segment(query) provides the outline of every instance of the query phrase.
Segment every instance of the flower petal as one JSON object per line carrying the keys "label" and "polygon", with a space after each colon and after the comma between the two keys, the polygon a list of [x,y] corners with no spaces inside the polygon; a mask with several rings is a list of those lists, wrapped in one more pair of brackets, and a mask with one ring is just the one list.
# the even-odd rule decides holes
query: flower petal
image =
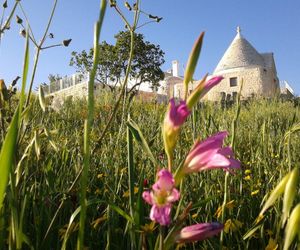
{"label": "flower petal", "polygon": [[176,242],[179,243],[184,243],[202,240],[206,239],[217,234],[222,231],[222,230],[224,226],[221,224],[217,222],[212,222],[214,223],[202,223],[190,226],[188,226],[182,229],[175,237]]}
{"label": "flower petal", "polygon": [[153,204],[153,200],[151,195],[149,191],[144,191],[142,195],[143,198],[145,202],[146,202],[151,205]]}

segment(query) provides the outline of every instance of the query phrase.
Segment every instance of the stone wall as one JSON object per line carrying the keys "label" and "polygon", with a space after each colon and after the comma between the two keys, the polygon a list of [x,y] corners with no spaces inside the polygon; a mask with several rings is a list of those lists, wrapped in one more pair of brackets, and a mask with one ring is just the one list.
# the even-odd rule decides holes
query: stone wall
{"label": "stone wall", "polygon": [[62,89],[53,93],[49,94],[49,96],[53,96],[55,99],[56,97],[63,98],[72,97],[76,98],[80,98],[87,97],[87,86],[88,82],[83,82],[78,84],[77,84],[64,89]]}
{"label": "stone wall", "polygon": [[[240,87],[243,80],[243,88],[241,94],[242,98],[245,99],[254,96],[265,96],[269,97],[275,94],[274,79],[274,74],[271,72],[268,73],[264,68],[260,67],[248,67],[246,68],[239,68],[227,70],[218,73],[222,75],[224,78],[221,83],[214,87],[206,96],[206,100],[218,101],[224,98],[230,98],[240,91]],[[234,78],[232,77],[237,77],[237,86],[230,86],[230,78]]]}

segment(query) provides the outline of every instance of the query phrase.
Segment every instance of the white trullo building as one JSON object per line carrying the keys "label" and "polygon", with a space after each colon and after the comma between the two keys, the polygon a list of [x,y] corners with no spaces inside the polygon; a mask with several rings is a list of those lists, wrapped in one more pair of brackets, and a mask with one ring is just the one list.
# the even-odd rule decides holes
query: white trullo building
{"label": "white trullo building", "polygon": [[234,98],[240,90],[241,83],[243,82],[243,87],[241,93],[243,99],[255,96],[259,96],[270,97],[274,96],[280,92],[279,82],[276,69],[273,53],[260,53],[242,36],[240,27],[238,27],[236,36],[235,37],[214,70],[213,75],[220,75],[224,77],[220,84],[213,88],[207,95],[205,99],[215,101]]}

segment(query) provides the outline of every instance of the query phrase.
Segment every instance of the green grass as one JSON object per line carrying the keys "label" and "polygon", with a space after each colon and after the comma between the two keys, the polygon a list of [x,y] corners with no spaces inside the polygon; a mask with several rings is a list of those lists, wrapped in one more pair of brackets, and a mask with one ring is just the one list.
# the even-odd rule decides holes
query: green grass
{"label": "green grass", "polygon": [[[108,97],[95,101],[95,116],[90,138],[91,153],[86,193],[89,203],[86,213],[85,236],[84,245],[92,249],[131,249],[133,232],[138,246],[139,242],[144,242],[149,248],[154,247],[158,229],[145,231],[144,224],[150,224],[149,215],[150,207],[139,200],[139,192],[129,196],[134,189],[141,189],[144,179],[148,179],[148,189],[153,183],[157,168],[167,166],[160,129],[166,106],[157,104],[134,102],[121,108],[102,142],[98,145],[98,140],[109,116],[114,98]],[[31,247],[35,249],[61,249],[70,218],[80,205],[79,195],[80,185],[78,178],[83,165],[83,141],[84,121],[87,116],[86,102],[82,101],[68,101],[59,113],[48,110],[45,115],[39,106],[38,100],[34,98],[26,117],[27,133],[21,138],[15,161],[18,168],[18,183],[15,189],[7,188],[0,219],[0,242],[6,249],[11,241],[11,218],[13,211],[17,211],[17,215],[22,218],[22,231],[28,244],[22,244],[24,249]],[[232,207],[226,209],[225,220],[238,220],[243,225],[233,232],[224,233],[224,245],[230,249],[264,249],[268,243],[271,231],[282,248],[284,232],[279,228],[281,215],[281,203],[277,202],[267,213],[263,223],[253,236],[243,241],[243,236],[252,226],[259,213],[264,196],[269,193],[289,170],[289,159],[293,168],[299,164],[300,156],[299,134],[295,131],[290,137],[290,149],[288,154],[288,144],[284,134],[299,122],[299,108],[291,102],[283,102],[279,100],[265,100],[261,99],[242,104],[236,129],[235,148],[235,155],[242,163],[242,169],[235,175],[230,175],[228,181],[228,201],[234,200]],[[223,202],[225,173],[221,170],[214,170],[188,176],[184,186],[183,208],[192,200],[193,206],[187,224],[221,220],[214,215]],[[193,143],[194,136],[203,139],[220,130],[227,130],[231,133],[231,125],[235,115],[235,106],[222,108],[220,104],[199,105],[183,127],[179,143],[176,149],[176,166],[183,159]],[[138,126],[144,137],[141,141],[133,138],[131,144],[133,154],[130,178],[135,182],[129,184],[128,179],[127,113]],[[218,249],[220,243],[218,236],[202,242],[183,246],[189,249]],[[75,249],[78,232],[79,215],[68,229],[67,249]],[[140,218],[139,223],[131,229],[128,220],[133,213],[132,208],[139,203]],[[147,142],[152,153],[159,165],[155,165],[143,147],[143,139]],[[295,205],[300,201],[298,188]],[[227,138],[226,145],[230,144],[231,138]],[[245,174],[245,170],[250,170],[251,174]]]}

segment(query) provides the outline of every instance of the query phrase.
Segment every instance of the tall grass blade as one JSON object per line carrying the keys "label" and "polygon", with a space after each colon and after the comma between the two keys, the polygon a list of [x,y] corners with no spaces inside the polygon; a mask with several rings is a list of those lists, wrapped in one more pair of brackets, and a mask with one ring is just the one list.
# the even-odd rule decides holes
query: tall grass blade
{"label": "tall grass blade", "polygon": [[[297,235],[298,233],[298,238],[300,238],[300,202],[293,210],[289,219],[286,227],[285,234],[284,250],[288,250],[294,239]],[[300,244],[300,242],[297,243]]]}
{"label": "tall grass blade", "polygon": [[284,194],[283,203],[282,226],[283,225],[284,225],[288,217],[293,204],[293,202],[297,192],[297,187],[299,175],[299,171],[298,168],[295,168],[291,173],[291,175],[286,185]]}
{"label": "tall grass blade", "polygon": [[261,211],[259,216],[262,216],[267,209],[270,208],[284,191],[287,183],[291,175],[291,172],[287,174],[279,183],[271,193],[269,197],[265,203]]}
{"label": "tall grass blade", "polygon": [[127,124],[127,125],[135,139],[137,141],[144,151],[148,156],[154,165],[154,166],[158,166],[158,164],[150,149],[148,144],[141,131],[139,127],[132,119],[128,119]]}
{"label": "tall grass blade", "polygon": [[43,111],[44,113],[46,109],[46,105],[45,98],[43,89],[40,85],[39,90],[39,102],[41,107]]}
{"label": "tall grass blade", "polygon": [[[133,136],[128,126],[127,127],[127,149],[128,169],[128,180],[129,196],[129,200],[130,214],[133,219],[134,217],[134,182],[135,184],[134,175],[134,162],[133,143]],[[132,225],[129,225],[130,230],[131,244],[131,249],[135,249],[135,237],[134,232],[132,229]],[[128,117],[128,120],[130,120],[130,117]]]}
{"label": "tall grass blade", "polygon": [[2,207],[9,176],[14,159],[16,149],[16,145],[18,134],[19,125],[18,127],[19,113],[19,109],[17,109],[14,115],[6,136],[1,149],[0,158],[0,171],[1,175],[0,182],[0,211]]}
{"label": "tall grass blade", "polygon": [[106,0],[102,0],[101,3],[99,18],[95,25],[94,32],[94,46],[93,65],[89,75],[88,88],[88,111],[87,120],[85,121],[84,132],[84,157],[83,170],[81,178],[81,185],[80,194],[81,192],[80,200],[81,208],[80,217],[79,232],[77,242],[77,249],[82,250],[84,247],[84,233],[85,229],[86,209],[86,192],[88,175],[88,171],[90,167],[90,134],[94,116],[94,85],[98,62],[99,62],[99,41],[100,33],[105,13],[107,2]]}
{"label": "tall grass blade", "polygon": [[13,164],[15,154],[17,147],[17,143],[19,128],[21,121],[21,114],[25,97],[25,92],[27,76],[29,63],[29,40],[27,34],[26,38],[25,47],[24,63],[23,66],[22,85],[21,89],[19,105],[16,110],[12,119],[10,126],[3,142],[0,154],[0,171],[1,175],[0,182],[0,210],[2,209],[5,192],[7,186],[9,175],[11,171],[11,168]]}

